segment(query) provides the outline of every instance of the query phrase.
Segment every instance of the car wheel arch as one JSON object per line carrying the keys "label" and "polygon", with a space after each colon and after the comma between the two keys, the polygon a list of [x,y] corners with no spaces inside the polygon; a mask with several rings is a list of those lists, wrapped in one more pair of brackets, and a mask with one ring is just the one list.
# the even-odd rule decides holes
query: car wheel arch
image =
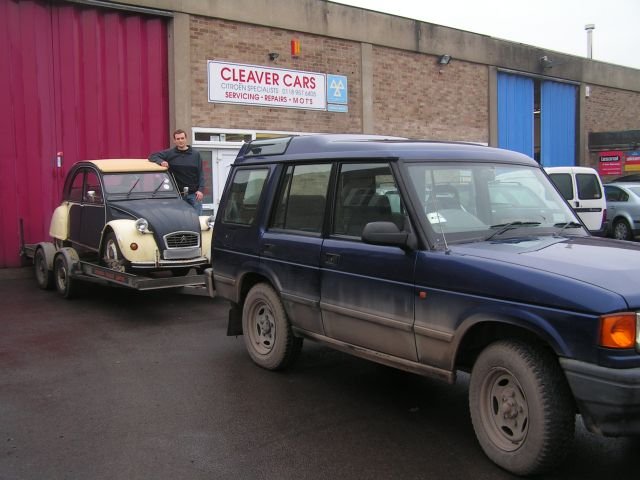
{"label": "car wheel arch", "polygon": [[452,343],[452,347],[451,370],[457,370],[470,371],[477,357],[484,348],[499,339],[518,339],[539,344],[553,351],[556,357],[572,356],[569,347],[558,332],[542,319],[537,320],[544,322],[544,329],[527,319],[499,314],[479,314],[468,318],[458,328]]}
{"label": "car wheel arch", "polygon": [[242,305],[249,291],[258,283],[265,283],[271,286],[279,294],[281,291],[280,284],[271,276],[264,272],[248,271],[243,273],[239,276],[239,280],[237,284],[237,304]]}
{"label": "car wheel arch", "polygon": [[626,226],[629,231],[630,235],[633,236],[633,221],[625,215],[618,215],[612,219],[611,224],[611,232],[612,232],[611,236],[615,239],[615,228],[618,223],[623,222]]}

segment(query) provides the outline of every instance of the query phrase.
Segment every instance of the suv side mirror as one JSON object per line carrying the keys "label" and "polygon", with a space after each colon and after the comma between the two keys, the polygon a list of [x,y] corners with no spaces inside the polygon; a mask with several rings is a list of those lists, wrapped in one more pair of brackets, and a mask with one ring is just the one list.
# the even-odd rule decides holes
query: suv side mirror
{"label": "suv side mirror", "polygon": [[408,232],[399,230],[395,223],[383,221],[371,222],[366,224],[362,233],[362,240],[366,243],[379,245],[396,246],[403,249],[407,248],[409,235]]}

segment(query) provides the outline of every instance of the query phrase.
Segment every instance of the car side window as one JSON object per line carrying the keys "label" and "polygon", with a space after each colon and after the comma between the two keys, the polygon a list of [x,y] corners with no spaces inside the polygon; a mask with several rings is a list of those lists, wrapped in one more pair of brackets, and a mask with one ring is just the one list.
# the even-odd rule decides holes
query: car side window
{"label": "car side window", "polygon": [[83,196],[83,187],[85,170],[81,168],[75,175],[72,180],[67,197],[68,201],[72,202],[81,203]]}
{"label": "car side window", "polygon": [[577,174],[576,179],[578,198],[582,200],[590,200],[602,198],[602,193],[598,179],[594,174]]}
{"label": "car side window", "polygon": [[97,174],[93,171],[87,171],[85,182],[85,186],[83,192],[83,202],[93,204],[103,204],[103,199],[102,188]]}
{"label": "car side window", "polygon": [[549,175],[551,179],[558,189],[563,197],[567,200],[573,200],[573,187],[571,175],[567,173],[555,173]]}
{"label": "car side window", "polygon": [[370,222],[381,221],[394,222],[399,229],[403,229],[404,221],[404,208],[400,200],[397,187],[388,162],[383,164],[343,164],[340,169],[336,194],[336,202],[332,234],[360,237],[365,225]]}
{"label": "car side window", "polygon": [[239,169],[235,171],[223,214],[223,222],[245,225],[250,225],[255,221],[257,212],[258,203],[269,171],[263,167],[258,169]]}
{"label": "car side window", "polygon": [[317,164],[315,165],[293,165],[288,167],[285,174],[280,188],[272,221],[270,227],[275,228],[321,234],[323,224],[327,193],[331,171],[331,164]]}

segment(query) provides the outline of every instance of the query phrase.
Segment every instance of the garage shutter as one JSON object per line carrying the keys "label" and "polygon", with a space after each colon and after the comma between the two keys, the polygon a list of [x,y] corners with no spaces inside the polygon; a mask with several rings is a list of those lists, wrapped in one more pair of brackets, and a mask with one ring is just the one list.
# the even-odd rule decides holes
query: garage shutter
{"label": "garage shutter", "polygon": [[576,164],[576,109],[577,87],[573,85],[549,81],[543,81],[541,87],[541,162],[544,167],[557,166],[572,166]]}
{"label": "garage shutter", "polygon": [[[168,132],[168,83],[167,26],[165,18],[55,1],[0,0],[0,64],[4,66],[0,80],[0,133],[5,141],[0,153],[0,267],[19,266],[20,228],[22,224],[25,243],[34,243],[48,239],[50,217],[58,202],[66,171],[78,160],[114,157],[147,157],[149,152],[166,147]],[[60,169],[56,165],[56,152],[64,152],[64,161]]]}
{"label": "garage shutter", "polygon": [[534,141],[533,120],[534,98],[534,84],[531,78],[498,72],[498,146],[504,148],[520,152],[533,157],[533,145]]}

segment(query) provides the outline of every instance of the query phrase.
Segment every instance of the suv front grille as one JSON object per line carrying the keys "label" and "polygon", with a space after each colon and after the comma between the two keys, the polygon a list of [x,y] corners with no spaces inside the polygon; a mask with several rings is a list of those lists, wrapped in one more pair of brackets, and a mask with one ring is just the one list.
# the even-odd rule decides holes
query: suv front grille
{"label": "suv front grille", "polygon": [[167,235],[164,237],[167,249],[171,249],[193,247],[198,247],[200,244],[200,235],[196,233],[192,232],[176,232]]}

